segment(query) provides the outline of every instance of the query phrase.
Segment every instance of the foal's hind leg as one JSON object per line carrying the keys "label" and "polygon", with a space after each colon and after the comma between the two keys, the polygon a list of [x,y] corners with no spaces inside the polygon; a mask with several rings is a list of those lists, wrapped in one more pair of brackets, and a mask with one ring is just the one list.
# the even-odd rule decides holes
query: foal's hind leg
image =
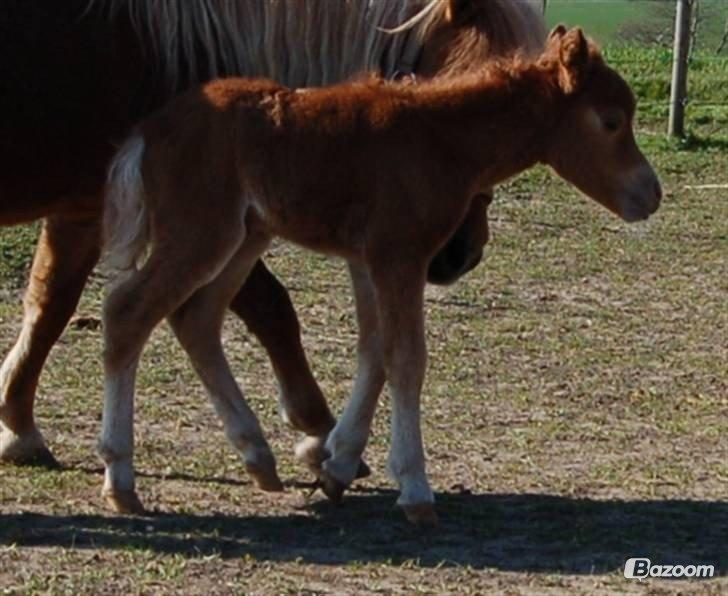
{"label": "foal's hind leg", "polygon": [[62,332],[75,309],[88,276],[98,259],[100,238],[99,222],[95,214],[83,218],[53,217],[46,220],[37,246],[29,283],[24,299],[24,314],[23,327],[14,347],[6,358],[0,370],[0,461],[9,461],[19,464],[37,464],[56,468],[59,464],[47,448],[41,435],[34,422],[33,409],[38,379],[49,351]]}
{"label": "foal's hind leg", "polygon": [[105,377],[105,397],[99,451],[106,467],[105,480],[103,493],[113,508],[122,513],[140,513],[143,509],[136,495],[133,468],[133,407],[136,367],[144,344],[157,323],[176,310],[199,288],[214,279],[224,267],[237,249],[244,232],[242,225],[228,225],[224,222],[219,222],[215,235],[200,241],[182,236],[179,243],[158,246],[143,267],[111,292],[104,303],[104,328],[106,347],[104,355]]}
{"label": "foal's hind leg", "polygon": [[231,372],[221,344],[220,332],[225,312],[231,297],[237,290],[268,243],[268,237],[256,237],[251,235],[247,237],[240,250],[230,261],[223,272],[211,283],[197,291],[191,298],[169,317],[174,332],[188,354],[197,373],[203,383],[218,414],[223,422],[227,437],[244,459],[246,468],[261,489],[271,491],[283,490],[283,486],[277,474],[275,461],[255,415],[249,407]]}

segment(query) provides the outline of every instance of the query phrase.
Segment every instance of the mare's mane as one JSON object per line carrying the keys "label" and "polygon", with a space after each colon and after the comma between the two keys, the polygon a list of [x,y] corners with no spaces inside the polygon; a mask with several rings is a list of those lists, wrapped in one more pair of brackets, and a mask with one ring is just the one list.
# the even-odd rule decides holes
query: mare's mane
{"label": "mare's mane", "polygon": [[[135,30],[142,40],[170,90],[177,90],[181,82],[190,83],[232,74],[267,77],[291,87],[318,86],[341,81],[364,71],[377,72],[388,79],[400,71],[411,71],[423,47],[434,32],[446,24],[446,2],[439,0],[173,0],[154,2],[147,0],[89,0],[89,7],[97,6],[113,17],[126,10]],[[446,65],[446,69],[461,70],[479,56],[521,49],[529,53],[541,50],[544,34],[541,10],[542,0],[489,0],[482,3],[479,16],[482,31],[473,31],[463,37]],[[396,34],[384,30],[398,28]]]}

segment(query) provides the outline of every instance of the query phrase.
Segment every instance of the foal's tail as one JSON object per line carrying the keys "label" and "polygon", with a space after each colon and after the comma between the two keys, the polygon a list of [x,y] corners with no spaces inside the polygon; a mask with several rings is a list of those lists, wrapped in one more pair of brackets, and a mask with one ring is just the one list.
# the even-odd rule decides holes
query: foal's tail
{"label": "foal's tail", "polygon": [[117,153],[111,164],[108,175],[103,223],[103,250],[106,262],[112,270],[127,270],[136,269],[143,258],[149,239],[149,220],[142,175],[142,162],[145,150],[145,142],[143,136],[137,132],[128,139]]}

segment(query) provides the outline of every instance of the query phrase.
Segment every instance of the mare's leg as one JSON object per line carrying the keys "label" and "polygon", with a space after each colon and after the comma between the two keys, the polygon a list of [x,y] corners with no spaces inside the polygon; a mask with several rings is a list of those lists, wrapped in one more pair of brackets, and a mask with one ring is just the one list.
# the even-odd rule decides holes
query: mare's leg
{"label": "mare's leg", "polygon": [[[299,322],[287,291],[260,259],[253,268],[245,282],[233,299],[230,307],[245,323],[250,331],[257,337],[268,353],[278,382],[281,414],[286,422],[307,435],[296,448],[296,456],[317,474],[320,470],[320,466],[325,454],[323,446],[329,433],[334,426],[335,420],[318,385],[313,377],[301,343]],[[370,475],[369,467],[362,461],[357,471],[357,478]]]}
{"label": "mare's leg", "polygon": [[350,398],[338,422],[326,441],[326,451],[331,455],[323,464],[322,480],[325,493],[334,500],[339,500],[345,487],[349,485],[357,475],[360,459],[367,442],[378,398],[384,385],[385,377],[381,348],[376,299],[372,283],[366,268],[356,265],[350,265],[351,280],[354,291],[359,332],[357,351],[358,366],[355,384]]}
{"label": "mare's leg", "polygon": [[172,240],[157,247],[140,271],[135,272],[109,294],[104,305],[104,329],[106,348],[104,353],[105,381],[104,407],[99,451],[106,467],[103,494],[115,510],[122,513],[138,513],[144,510],[136,495],[133,468],[133,406],[136,369],[142,349],[154,327],[164,318],[176,310],[199,288],[210,282],[218,276],[239,246],[244,234],[243,223],[229,217],[227,221],[206,222],[214,225],[201,227],[215,230],[215,234],[200,238],[186,237],[182,233],[165,235]]}
{"label": "mare's leg", "polygon": [[0,461],[11,461],[17,463],[35,463],[55,468],[58,464],[46,445],[34,422],[33,407],[40,373],[50,350],[62,332],[75,309],[88,276],[99,259],[100,230],[98,217],[75,218],[56,216],[46,220],[37,246],[29,281],[24,300],[24,315],[23,326],[15,345],[6,358],[0,370]]}
{"label": "mare's leg", "polygon": [[262,261],[258,261],[243,285],[234,297],[230,307],[244,321],[248,328],[259,340],[269,355],[280,389],[280,403],[282,416],[287,423],[313,437],[326,437],[335,424],[335,420],[310,370],[300,339],[300,326],[287,291],[266,267]]}
{"label": "mare's leg", "polygon": [[197,291],[194,295],[168,318],[178,339],[188,354],[197,373],[204,385],[215,408],[223,423],[227,437],[244,459],[246,468],[261,489],[272,491],[282,490],[283,486],[277,474],[275,460],[256,417],[246,402],[241,391],[232,374],[221,343],[220,333],[225,313],[232,295],[236,292],[269,242],[267,237],[248,236],[238,252],[214,281]]}

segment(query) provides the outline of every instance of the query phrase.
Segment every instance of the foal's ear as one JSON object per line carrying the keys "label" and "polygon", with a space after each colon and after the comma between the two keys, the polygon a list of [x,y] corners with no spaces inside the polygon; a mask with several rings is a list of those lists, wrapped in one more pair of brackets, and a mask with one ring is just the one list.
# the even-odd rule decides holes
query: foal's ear
{"label": "foal's ear", "polygon": [[462,26],[475,19],[478,13],[477,0],[447,0],[448,3],[446,9],[446,20],[450,23],[457,26]]}
{"label": "foal's ear", "polygon": [[581,29],[577,28],[557,33],[558,26],[551,34],[550,41],[556,42],[554,35],[558,35],[559,85],[564,93],[568,95],[575,93],[580,90],[587,76],[590,64],[589,45]]}
{"label": "foal's ear", "polygon": [[566,27],[562,24],[557,24],[550,33],[548,37],[548,42],[549,44],[555,41],[559,41],[564,35],[567,31]]}

